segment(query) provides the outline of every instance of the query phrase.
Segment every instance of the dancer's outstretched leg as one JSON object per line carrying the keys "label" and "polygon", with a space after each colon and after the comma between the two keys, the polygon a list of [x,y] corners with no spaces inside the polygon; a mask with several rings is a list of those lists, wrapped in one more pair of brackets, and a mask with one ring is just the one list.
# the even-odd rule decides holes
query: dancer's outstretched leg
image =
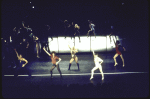
{"label": "dancer's outstretched leg", "polygon": [[100,67],[96,67],[96,65],[91,71],[91,76],[90,80],[93,79],[94,71]]}

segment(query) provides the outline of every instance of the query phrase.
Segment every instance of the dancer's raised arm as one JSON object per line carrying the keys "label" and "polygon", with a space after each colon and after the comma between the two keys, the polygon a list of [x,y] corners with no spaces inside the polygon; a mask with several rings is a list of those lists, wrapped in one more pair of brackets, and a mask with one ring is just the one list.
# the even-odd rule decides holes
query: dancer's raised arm
{"label": "dancer's raised arm", "polygon": [[46,51],[44,46],[43,49],[50,57],[52,55]]}
{"label": "dancer's raised arm", "polygon": [[67,46],[71,49],[70,45]]}
{"label": "dancer's raised arm", "polygon": [[16,50],[17,49],[14,49],[17,55],[18,59],[20,59],[18,54]]}
{"label": "dancer's raised arm", "polygon": [[93,53],[93,57],[95,54],[94,49],[93,51],[92,49]]}

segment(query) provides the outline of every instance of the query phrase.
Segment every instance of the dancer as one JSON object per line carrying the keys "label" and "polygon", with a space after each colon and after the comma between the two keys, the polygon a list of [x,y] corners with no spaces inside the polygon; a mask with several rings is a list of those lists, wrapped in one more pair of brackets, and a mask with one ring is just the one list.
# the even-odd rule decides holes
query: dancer
{"label": "dancer", "polygon": [[49,25],[45,25],[45,32],[48,33],[51,38],[52,42],[53,40],[53,36],[54,36],[52,32],[50,34],[50,26]]}
{"label": "dancer", "polygon": [[71,39],[74,38],[75,38],[74,31],[74,23],[72,22],[70,27],[69,30]]}
{"label": "dancer", "polygon": [[78,67],[78,71],[79,69],[78,57],[75,55],[78,51],[79,50],[75,49],[74,45],[72,48],[68,45],[68,48],[69,46],[71,53],[71,55],[72,59],[71,57],[70,61],[68,70],[70,70],[71,64],[75,59],[75,61]]}
{"label": "dancer", "polygon": [[37,58],[40,58],[39,53],[39,38],[38,37],[33,35],[34,42],[36,42],[36,46],[37,54]]}
{"label": "dancer", "polygon": [[93,24],[93,22],[89,20],[88,19],[90,29],[87,34],[88,38],[89,37],[89,33],[92,32],[93,32],[93,33],[96,39],[95,31],[94,26],[95,28],[95,24]]}
{"label": "dancer", "polygon": [[[51,56],[52,63],[53,65],[50,70],[51,78],[54,78],[52,76],[52,72],[55,67],[57,67],[58,72],[59,70],[60,76],[62,79],[62,74],[59,67],[59,63],[61,60],[61,58],[60,58],[54,55],[56,55],[56,54],[53,50],[52,54],[48,53],[45,48],[44,46],[43,49],[49,56]],[[58,61],[56,63],[56,60],[60,60]]]}
{"label": "dancer", "polygon": [[80,26],[77,25],[79,24],[75,24],[74,28],[75,32],[74,37],[78,32],[79,42],[81,42],[80,39],[80,31],[79,33]]}
{"label": "dancer", "polygon": [[68,31],[71,25],[69,24],[68,20],[64,20],[64,25],[65,31],[64,29],[65,40],[67,35],[68,37]]}
{"label": "dancer", "polygon": [[117,41],[115,42],[113,38],[113,40],[115,45],[116,51],[116,53],[113,58],[114,58],[115,65],[114,66],[118,65],[117,60],[116,62],[116,58],[119,54],[121,58],[123,63],[123,68],[125,66],[124,61],[124,59],[121,52],[120,52],[119,48],[122,47],[124,50],[125,52],[125,48],[122,46],[121,46],[119,41]]}
{"label": "dancer", "polygon": [[[94,50],[93,52],[94,59],[95,65],[95,66],[91,71],[91,76],[90,80],[94,78],[93,77],[94,71],[98,69],[98,67],[100,71],[102,76],[102,80],[104,80],[104,75],[102,70],[102,66],[101,65],[103,61],[99,56],[98,58],[98,55],[94,53]],[[100,63],[99,64],[99,62],[100,62]]]}
{"label": "dancer", "polygon": [[[17,49],[14,49],[17,55],[19,62],[19,64],[16,69],[15,76],[16,77],[18,77],[18,72],[22,67],[26,67],[24,66],[29,62],[24,58],[23,58],[21,54],[17,54],[19,53],[15,50]],[[27,72],[29,75],[30,77],[31,75],[31,73],[26,69],[28,68],[24,68]],[[24,64],[22,63],[25,62]]]}

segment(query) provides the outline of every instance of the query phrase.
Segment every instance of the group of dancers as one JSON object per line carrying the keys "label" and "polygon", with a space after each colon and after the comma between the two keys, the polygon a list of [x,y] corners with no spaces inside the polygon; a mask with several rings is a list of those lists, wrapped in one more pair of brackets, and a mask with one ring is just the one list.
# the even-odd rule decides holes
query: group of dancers
{"label": "group of dancers", "polygon": [[[62,74],[60,69],[59,67],[59,63],[61,60],[62,59],[56,56],[56,52],[53,51],[51,54],[46,50],[45,46],[44,46],[42,47],[45,52],[51,57],[52,66],[50,70],[51,78],[53,78],[52,73],[53,69],[56,67],[60,74],[60,75],[62,79]],[[94,71],[98,69],[100,70],[102,76],[102,80],[104,80],[104,76],[102,68],[102,65],[103,61],[100,57],[99,58],[97,53],[96,55],[93,49],[93,54],[94,58],[95,66],[91,71],[91,75],[90,80],[93,79]],[[74,47],[76,46],[71,47],[68,45],[69,49],[70,47],[71,58],[69,63],[69,67],[68,70],[70,70],[71,65],[73,61],[75,61],[78,67],[78,70],[80,70],[78,60],[78,58],[76,54],[78,51],[79,50]],[[16,68],[15,76],[18,76],[18,71],[23,67],[25,67],[28,62],[28,60],[23,57],[22,54],[18,53],[16,49],[14,49],[18,58],[19,62],[19,65],[17,69]],[[119,54],[121,58],[123,63],[123,67],[125,66],[124,61],[123,55],[122,54],[120,50],[118,49],[121,47],[125,50],[125,48],[119,44],[121,43],[118,41],[115,42],[113,39],[115,45],[116,51],[116,53],[113,58],[115,63],[114,66],[117,66],[118,64],[116,60],[116,58]],[[40,39],[36,36],[32,34],[34,33],[31,33],[32,29],[28,26],[27,28],[24,24],[24,22],[22,22],[22,26],[28,31],[26,32],[30,31],[31,32],[26,35],[28,35],[27,39],[29,37],[33,39],[36,44],[37,52],[37,56],[39,59],[39,43],[37,41]],[[93,21],[88,20],[90,29],[87,34],[88,37],[90,35],[88,34],[92,31],[96,39],[95,31],[94,27],[96,26],[91,22]],[[80,31],[79,33],[80,26],[77,25],[79,24],[75,24],[75,25],[73,23],[72,21],[72,27],[73,25],[75,30],[74,37],[77,33],[79,37],[79,41],[80,39]],[[71,27],[67,20],[64,21],[66,28]],[[49,31],[50,27],[49,25],[45,25],[49,28],[48,29]],[[12,30],[16,32],[16,27]],[[27,44],[26,48],[28,48],[29,44]],[[20,31],[20,30],[19,28],[18,31],[18,35]],[[29,72],[30,76],[32,75]],[[108,35],[111,36],[111,35],[112,34]]]}
{"label": "group of dancers", "polygon": [[[64,27],[64,29],[65,39],[68,34],[70,34],[68,35],[72,38],[76,36],[76,34],[79,38],[79,42],[81,42],[80,37],[80,33],[79,29],[80,31],[80,26],[78,24],[74,24],[74,22],[71,23],[71,24],[67,21],[69,20],[63,20],[65,21],[60,20],[62,23],[63,21]],[[96,39],[95,28],[95,24],[90,20],[88,20],[89,24],[89,26],[90,30],[88,31],[86,35],[87,35],[88,38],[90,33],[91,33],[95,34],[94,35]]]}
{"label": "group of dancers", "polygon": [[[53,78],[52,73],[53,69],[56,67],[60,74],[61,79],[62,78],[62,74],[60,68],[59,69],[59,64],[61,60],[61,58],[57,56],[56,57],[56,53],[54,50],[50,55],[50,53],[46,51],[45,47],[43,47],[43,49],[51,58],[52,66],[50,70],[51,78]],[[102,76],[102,80],[104,80],[104,76],[102,68],[102,65],[100,65],[104,62],[103,61],[100,57],[99,58],[97,53],[96,55],[93,49],[92,53],[93,52],[95,66],[91,71],[91,75],[90,80],[93,79],[94,71],[98,69],[100,70]],[[76,54],[78,52],[78,48],[77,50],[74,45],[72,48],[68,45],[69,49],[70,47],[71,57],[68,70],[70,70],[71,64],[75,59],[75,61],[78,67],[78,70],[80,70],[79,67],[78,58]],[[121,51],[120,52],[119,47],[122,47],[124,50],[125,52],[125,48],[122,46],[118,44],[121,42],[117,41],[115,43],[114,41],[116,48],[115,46],[116,50],[116,53],[113,58],[114,58],[114,62],[115,62],[114,66],[118,65],[117,60],[116,62],[116,58],[119,54],[121,58],[123,63],[123,67],[125,66],[123,57]],[[19,56],[16,50],[15,48],[16,55],[17,53],[18,61],[19,59],[21,64],[23,60],[24,62],[25,60],[25,64],[22,64],[22,68],[23,67],[29,62],[27,60],[23,58],[21,54]]]}

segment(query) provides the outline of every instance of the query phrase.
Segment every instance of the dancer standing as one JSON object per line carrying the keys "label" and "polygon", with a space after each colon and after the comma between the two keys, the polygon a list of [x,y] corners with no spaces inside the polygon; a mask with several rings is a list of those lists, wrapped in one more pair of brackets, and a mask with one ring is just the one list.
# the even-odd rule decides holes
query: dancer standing
{"label": "dancer standing", "polygon": [[79,69],[78,57],[75,55],[78,51],[79,50],[75,49],[74,45],[72,48],[68,45],[68,48],[69,46],[71,53],[71,55],[72,59],[71,57],[70,61],[68,70],[70,70],[71,64],[75,59],[75,61],[78,67],[78,71]]}
{"label": "dancer standing", "polygon": [[[98,67],[102,75],[102,80],[104,80],[104,75],[102,70],[102,66],[101,65],[103,61],[99,56],[98,58],[98,55],[94,53],[94,50],[93,53],[94,58],[95,66],[91,71],[91,76],[90,80],[94,78],[93,77],[94,71],[98,69]],[[100,62],[100,63],[99,64],[99,62]]]}
{"label": "dancer standing", "polygon": [[93,33],[96,39],[95,31],[94,26],[95,28],[95,24],[93,24],[93,22],[89,20],[88,19],[90,29],[87,34],[88,38],[89,37],[89,33],[92,32],[93,32]]}
{"label": "dancer standing", "polygon": [[65,31],[64,29],[65,40],[67,35],[68,36],[69,29],[71,25],[69,24],[68,20],[64,20],[64,25]]}
{"label": "dancer standing", "polygon": [[[57,67],[58,72],[59,70],[60,76],[62,79],[62,74],[59,67],[59,63],[61,60],[61,58],[60,58],[54,55],[56,55],[56,54],[53,50],[52,54],[48,53],[45,48],[44,46],[43,49],[50,57],[51,55],[51,60],[53,65],[50,70],[51,78],[54,78],[52,76],[52,72],[55,67]],[[58,61],[56,63],[56,60],[60,60]]]}
{"label": "dancer standing", "polygon": [[117,61],[116,60],[116,56],[117,58],[119,54],[121,58],[123,63],[123,68],[125,66],[124,62],[124,58],[123,58],[122,54],[119,49],[121,48],[119,47],[122,47],[124,50],[125,52],[125,48],[119,44],[121,43],[118,41],[115,42],[113,38],[113,40],[115,45],[116,51],[116,53],[113,58],[114,58],[115,65],[114,66],[118,65]]}
{"label": "dancer standing", "polygon": [[77,25],[79,24],[75,24],[74,28],[75,32],[74,37],[77,33],[78,34],[79,40],[80,43],[80,31],[79,33],[80,26]]}
{"label": "dancer standing", "polygon": [[39,38],[38,37],[33,35],[34,42],[36,42],[36,46],[37,54],[37,58],[40,58],[39,53]]}

